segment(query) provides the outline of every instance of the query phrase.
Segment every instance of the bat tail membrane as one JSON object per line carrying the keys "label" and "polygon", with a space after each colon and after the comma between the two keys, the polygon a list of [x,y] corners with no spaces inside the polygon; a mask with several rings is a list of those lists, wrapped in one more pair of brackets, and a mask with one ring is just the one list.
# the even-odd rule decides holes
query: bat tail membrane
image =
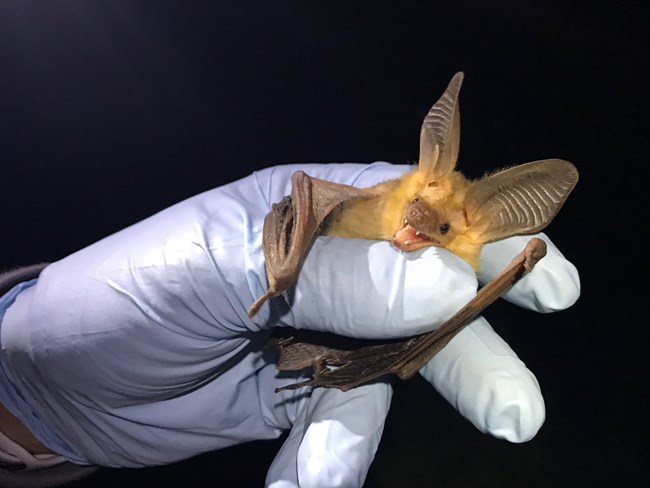
{"label": "bat tail membrane", "polygon": [[460,116],[458,102],[458,97],[464,76],[463,72],[458,72],[453,77],[444,93],[428,112],[422,124],[420,136],[420,153],[418,170],[428,175],[429,181],[437,180],[451,172],[455,167],[458,156],[460,140]]}
{"label": "bat tail membrane", "polygon": [[465,207],[470,227],[468,234],[477,242],[488,242],[519,234],[528,234],[540,231],[550,223],[564,203],[578,181],[578,172],[574,165],[566,161],[558,159],[547,159],[517,166],[496,173],[471,183],[466,194]]}

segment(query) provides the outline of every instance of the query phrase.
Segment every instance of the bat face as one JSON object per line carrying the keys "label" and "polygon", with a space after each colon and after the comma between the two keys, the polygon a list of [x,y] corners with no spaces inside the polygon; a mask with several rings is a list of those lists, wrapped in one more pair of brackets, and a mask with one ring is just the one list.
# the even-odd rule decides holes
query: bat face
{"label": "bat face", "polygon": [[468,228],[468,223],[464,205],[464,191],[468,182],[460,173],[454,172],[448,177],[435,182],[427,181],[420,172],[416,172],[404,178],[404,186],[408,187],[402,197],[402,201],[391,210],[390,205],[386,205],[385,210],[391,226],[390,233],[390,240],[395,247],[403,251],[412,251],[429,246],[436,246],[448,248],[453,247],[453,243],[465,234]]}

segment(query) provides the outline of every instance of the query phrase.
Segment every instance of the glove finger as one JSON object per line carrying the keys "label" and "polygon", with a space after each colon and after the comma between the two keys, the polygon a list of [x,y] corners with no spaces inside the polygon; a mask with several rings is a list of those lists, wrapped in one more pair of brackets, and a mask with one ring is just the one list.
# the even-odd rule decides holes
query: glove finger
{"label": "glove finger", "polygon": [[267,475],[266,486],[275,488],[296,487],[361,487],[379,444],[392,394],[391,386],[383,382],[359,387],[347,392],[331,389],[314,389],[309,399],[296,413],[290,434],[271,466]]}
{"label": "glove finger", "polygon": [[279,311],[280,302],[275,301],[282,325],[333,332],[341,335],[366,338],[393,338],[419,334],[436,328],[476,295],[477,283],[475,273],[468,264],[447,250],[433,247],[410,253],[402,253],[393,248],[389,242],[321,237],[315,241],[306,258],[289,307]]}
{"label": "glove finger", "polygon": [[481,431],[512,442],[525,442],[535,436],[545,419],[544,401],[536,378],[503,339],[498,336],[484,318],[480,317],[464,329],[423,368],[419,371],[455,408]]}

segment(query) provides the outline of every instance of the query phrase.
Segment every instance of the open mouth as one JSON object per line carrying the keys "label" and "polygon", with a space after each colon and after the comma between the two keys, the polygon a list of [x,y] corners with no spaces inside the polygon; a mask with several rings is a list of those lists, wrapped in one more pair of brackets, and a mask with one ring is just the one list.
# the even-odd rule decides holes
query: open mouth
{"label": "open mouth", "polygon": [[419,249],[423,247],[440,244],[440,242],[418,230],[409,224],[407,220],[404,220],[404,226],[395,233],[392,239],[392,244],[399,249],[405,251],[411,251]]}

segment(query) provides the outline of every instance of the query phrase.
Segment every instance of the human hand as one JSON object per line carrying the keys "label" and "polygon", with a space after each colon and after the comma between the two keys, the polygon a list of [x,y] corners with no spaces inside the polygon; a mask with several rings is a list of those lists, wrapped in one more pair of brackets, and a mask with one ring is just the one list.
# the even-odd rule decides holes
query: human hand
{"label": "human hand", "polygon": [[[252,321],[245,315],[249,305],[267,289],[261,245],[262,221],[271,204],[289,192],[289,175],[299,168],[316,177],[364,187],[400,174],[406,167],[379,165],[308,165],[270,168],[239,181],[189,199],[46,268],[37,285],[20,296],[17,305],[38,303],[38,307],[15,306],[8,318],[30,324],[31,330],[9,338],[14,341],[13,365],[21,364],[21,371],[41,372],[40,384],[51,404],[39,406],[43,417],[74,451],[70,458],[110,466],[140,466],[172,462],[202,452],[250,440],[277,437],[285,428],[292,431],[268,473],[267,486],[361,486],[377,447],[392,394],[388,384],[365,385],[348,392],[322,390],[273,393],[275,387],[297,380],[280,376],[259,348],[273,325],[292,325],[360,337],[395,337],[416,334],[439,325],[476,293],[476,276],[465,262],[443,249],[432,248],[409,254],[398,253],[387,243],[319,237],[305,261],[290,308],[281,300],[272,300]],[[480,429],[517,442],[533,436],[543,421],[543,401],[534,377],[481,318],[452,340],[422,371],[423,375]],[[538,296],[526,305],[548,307],[543,289],[577,274],[558,252],[556,275],[531,274],[521,296]],[[484,265],[510,259],[523,245],[509,256],[497,242]],[[72,433],[60,420],[74,408],[81,427]],[[45,348],[35,351],[24,338],[48,337]],[[563,296],[565,301],[551,307],[568,306],[578,290],[574,283]],[[508,391],[491,402],[479,401],[486,395]],[[64,399],[59,391],[73,392]]]}

